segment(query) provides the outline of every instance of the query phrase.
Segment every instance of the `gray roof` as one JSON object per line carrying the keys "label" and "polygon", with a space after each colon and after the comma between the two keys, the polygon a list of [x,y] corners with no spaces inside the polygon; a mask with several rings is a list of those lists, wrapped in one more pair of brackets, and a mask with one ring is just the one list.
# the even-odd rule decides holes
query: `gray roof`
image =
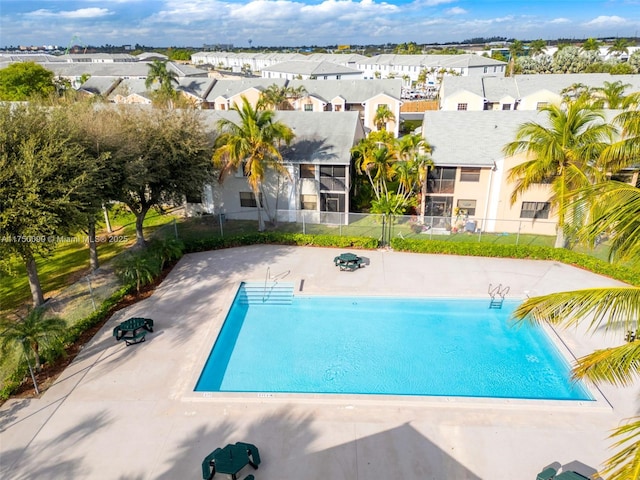
{"label": "gray roof", "polygon": [[506,63],[501,61],[475,54],[447,55],[409,55],[383,54],[368,58],[365,58],[358,63],[362,65],[408,65],[412,66],[417,65],[424,67],[459,68],[464,67],[478,67],[485,66],[506,65]]}
{"label": "gray roof", "polygon": [[[92,76],[111,77],[145,77],[148,75],[150,62],[125,62],[103,63],[93,63],[74,62],[70,63],[41,63],[43,67],[54,72],[54,75],[68,77],[78,77],[86,73]],[[176,65],[169,61],[168,67],[176,71],[180,77],[185,76],[207,76],[207,72],[190,66]]]}
{"label": "gray roof", "polygon": [[137,58],[129,54],[119,53],[114,54],[108,53],[79,53],[75,54],[65,54],[58,57],[64,61],[83,62],[91,63],[94,59],[99,60],[109,60],[113,62],[136,62]]}
{"label": "gray roof", "polygon": [[176,90],[185,92],[202,99],[206,98],[216,81],[215,79],[206,77],[182,77],[178,79],[178,85]]}
{"label": "gray roof", "polygon": [[324,81],[302,80],[292,80],[288,82],[289,86],[296,88],[300,86],[304,86],[308,94],[318,97],[328,102],[339,96],[345,99],[346,103],[361,103],[381,93],[385,93],[390,96],[400,100],[402,85],[402,79],[361,80],[357,79],[349,80],[328,80]]}
{"label": "gray roof", "polygon": [[[433,148],[432,158],[437,166],[467,166],[488,167],[493,165],[495,161],[504,158],[502,150],[505,145],[514,140],[518,129],[524,122],[535,122],[545,126],[548,121],[548,114],[537,110],[521,111],[491,111],[427,111],[424,115],[422,135]],[[604,112],[606,119],[610,120],[620,111],[608,110]]]}
{"label": "gray roof", "polygon": [[[275,119],[281,121],[294,129],[295,137],[291,145],[283,150],[283,156],[286,161],[294,163],[338,164],[349,165],[351,157],[351,149],[360,138],[364,135],[358,112],[320,112],[276,111]],[[202,117],[210,132],[217,132],[217,121],[223,118],[236,122],[239,118],[235,111],[202,110]]]}
{"label": "gray roof", "polygon": [[217,97],[222,96],[229,98],[245,91],[250,88],[255,88],[261,90],[263,90],[274,84],[279,86],[283,86],[287,83],[285,79],[248,78],[244,78],[237,80],[217,80],[206,97],[207,102],[213,102]]}
{"label": "gray roof", "polygon": [[119,78],[107,77],[91,77],[78,88],[78,90],[83,90],[83,91],[98,95],[102,95],[109,94],[114,87],[121,81]]}
{"label": "gray roof", "polygon": [[362,72],[356,69],[333,63],[324,61],[317,62],[303,61],[290,61],[279,63],[263,69],[263,71],[279,72],[292,74],[311,75],[324,75],[347,74],[361,74]]}

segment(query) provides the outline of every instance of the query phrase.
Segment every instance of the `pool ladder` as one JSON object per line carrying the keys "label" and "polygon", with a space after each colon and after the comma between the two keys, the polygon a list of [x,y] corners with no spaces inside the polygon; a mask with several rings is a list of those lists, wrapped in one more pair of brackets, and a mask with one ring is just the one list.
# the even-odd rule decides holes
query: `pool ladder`
{"label": "pool ladder", "polygon": [[509,285],[504,287],[499,283],[496,287],[492,287],[492,284],[489,284],[488,292],[491,297],[489,307],[491,309],[501,309],[506,295],[510,289]]}

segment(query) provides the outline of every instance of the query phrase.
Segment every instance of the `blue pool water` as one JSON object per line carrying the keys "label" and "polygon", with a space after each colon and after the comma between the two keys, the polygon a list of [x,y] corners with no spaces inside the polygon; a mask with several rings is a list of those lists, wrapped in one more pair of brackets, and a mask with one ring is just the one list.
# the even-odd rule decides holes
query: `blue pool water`
{"label": "blue pool water", "polygon": [[291,305],[242,305],[236,300],[229,312],[195,389],[199,392],[262,392],[447,396],[567,400],[593,400],[582,384],[570,382],[570,367],[542,329],[535,326],[513,326],[508,318],[518,302],[506,301],[502,309],[488,309],[488,300],[360,297],[355,298],[339,297],[295,296]]}

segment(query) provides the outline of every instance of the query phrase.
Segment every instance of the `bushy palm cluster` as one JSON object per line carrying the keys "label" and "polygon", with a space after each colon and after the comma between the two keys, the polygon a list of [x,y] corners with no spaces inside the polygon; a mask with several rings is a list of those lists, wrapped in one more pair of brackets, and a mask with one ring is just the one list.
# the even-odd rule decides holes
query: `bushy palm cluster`
{"label": "bushy palm cluster", "polygon": [[427,174],[429,169],[433,164],[429,156],[431,148],[420,135],[407,135],[398,139],[392,134],[384,130],[372,133],[352,149],[357,173],[366,177],[372,189],[371,212],[379,214],[402,215],[418,204],[417,194],[422,191],[422,199],[425,194]]}

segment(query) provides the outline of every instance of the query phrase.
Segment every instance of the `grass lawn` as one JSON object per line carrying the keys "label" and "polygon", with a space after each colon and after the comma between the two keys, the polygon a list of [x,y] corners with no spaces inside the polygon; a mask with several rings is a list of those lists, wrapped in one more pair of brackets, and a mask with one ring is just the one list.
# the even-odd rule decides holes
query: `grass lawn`
{"label": "grass lawn", "polygon": [[[80,241],[59,242],[50,256],[46,258],[37,257],[36,261],[40,280],[46,298],[72,283],[76,280],[89,273],[89,253],[88,244],[82,240],[83,234],[78,234]],[[103,224],[97,228],[103,228],[96,236],[106,241],[99,242],[98,249],[99,260],[101,265],[128,247],[135,243],[135,218],[132,213],[115,213],[111,216],[112,234],[107,233]],[[24,304],[31,302],[31,295],[25,268],[19,259],[12,260],[13,275],[1,274],[0,279],[0,313],[5,313],[14,310]],[[144,224],[144,231],[146,239],[159,227],[173,221],[176,217],[170,214],[162,215],[152,209],[146,216]],[[115,241],[109,242],[109,237]]]}

